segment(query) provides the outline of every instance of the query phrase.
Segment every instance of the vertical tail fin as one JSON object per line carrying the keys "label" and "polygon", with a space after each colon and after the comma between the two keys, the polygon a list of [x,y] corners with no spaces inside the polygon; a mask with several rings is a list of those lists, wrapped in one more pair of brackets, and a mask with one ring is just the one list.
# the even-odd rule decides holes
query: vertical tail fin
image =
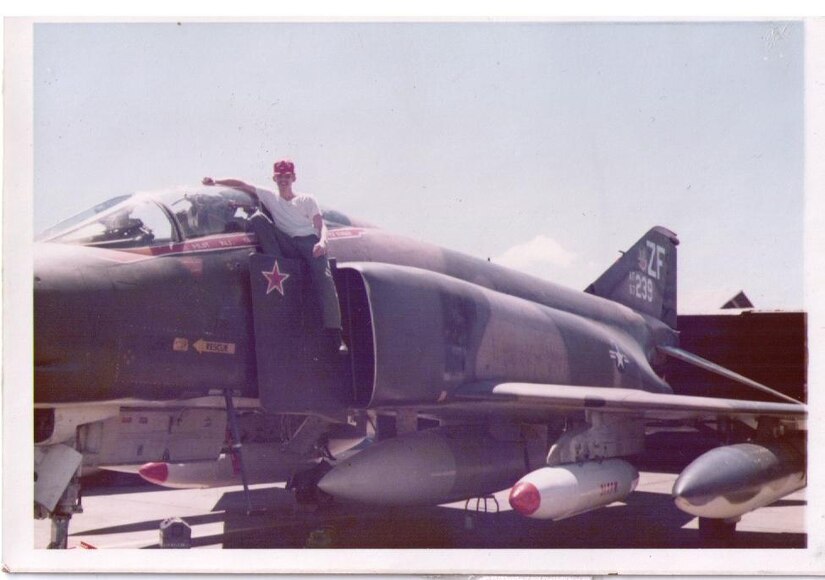
{"label": "vertical tail fin", "polygon": [[632,309],[659,319],[672,328],[676,328],[677,312],[677,246],[679,242],[676,234],[662,227],[658,226],[651,229],[584,291],[622,304]]}

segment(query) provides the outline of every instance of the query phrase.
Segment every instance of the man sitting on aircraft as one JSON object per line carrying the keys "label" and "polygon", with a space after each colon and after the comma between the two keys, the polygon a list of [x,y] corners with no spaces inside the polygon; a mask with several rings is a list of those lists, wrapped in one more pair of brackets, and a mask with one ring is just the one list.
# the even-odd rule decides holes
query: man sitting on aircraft
{"label": "man sitting on aircraft", "polygon": [[339,354],[346,355],[349,351],[343,340],[340,308],[336,289],[327,257],[327,230],[318,204],[313,196],[306,194],[296,194],[291,187],[296,180],[294,163],[288,160],[275,162],[273,178],[278,187],[278,194],[266,189],[259,188],[236,179],[214,179],[210,177],[203,178],[203,185],[221,185],[242,190],[257,198],[271,214],[274,224],[264,215],[258,211],[249,219],[263,249],[267,253],[302,259],[308,264],[314,289],[322,308],[324,327]]}

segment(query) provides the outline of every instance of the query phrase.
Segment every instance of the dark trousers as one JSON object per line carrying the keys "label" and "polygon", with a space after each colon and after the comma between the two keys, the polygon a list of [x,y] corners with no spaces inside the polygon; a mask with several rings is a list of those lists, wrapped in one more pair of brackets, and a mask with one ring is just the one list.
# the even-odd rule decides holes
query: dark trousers
{"label": "dark trousers", "polygon": [[330,329],[342,329],[340,306],[328,259],[325,255],[318,257],[313,256],[313,248],[319,240],[318,236],[314,235],[291,237],[281,231],[262,212],[258,212],[248,219],[263,251],[267,254],[303,260],[309,267],[313,290],[322,309],[324,327]]}

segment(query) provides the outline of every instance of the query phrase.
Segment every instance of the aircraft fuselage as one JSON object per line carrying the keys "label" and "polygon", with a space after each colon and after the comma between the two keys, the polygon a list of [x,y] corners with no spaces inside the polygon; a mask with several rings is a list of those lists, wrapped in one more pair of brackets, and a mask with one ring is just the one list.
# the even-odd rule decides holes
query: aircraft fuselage
{"label": "aircraft fuselage", "polygon": [[[370,367],[352,370],[347,380],[364,383],[348,403],[358,406],[436,401],[450,385],[501,378],[532,382],[613,386],[664,392],[670,390],[650,366],[656,344],[675,343],[675,333],[657,320],[600,297],[578,292],[475,258],[372,228],[341,227],[330,230],[330,255],[337,260],[336,277],[344,311],[351,306],[357,292],[370,295],[357,297],[368,312],[360,321],[349,315],[346,334],[358,333],[357,324],[369,324],[367,340],[353,339],[364,355],[354,352],[354,364]],[[39,405],[132,398],[160,400],[184,399],[227,388],[244,397],[258,397],[261,368],[267,364],[256,351],[251,278],[264,277],[249,264],[255,249],[255,234],[240,232],[142,248],[110,249],[55,243],[37,244],[35,270],[35,403]],[[293,279],[284,281],[285,293],[299,292],[303,313],[269,332],[286,336],[296,331],[287,325],[312,326],[314,304],[298,265],[293,264]],[[270,356],[276,367],[280,359],[294,357],[295,345],[288,342]],[[284,296],[269,290],[265,299],[280,300]],[[420,357],[435,358],[434,364],[424,365]],[[341,288],[353,279],[357,290]]]}

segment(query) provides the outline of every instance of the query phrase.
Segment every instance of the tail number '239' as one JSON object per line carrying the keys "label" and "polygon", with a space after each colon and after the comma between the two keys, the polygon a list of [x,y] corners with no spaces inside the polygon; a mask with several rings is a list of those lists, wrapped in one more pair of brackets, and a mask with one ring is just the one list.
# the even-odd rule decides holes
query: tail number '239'
{"label": "tail number '239'", "polygon": [[631,271],[629,275],[629,289],[630,295],[647,302],[653,302],[654,296],[654,284],[653,279],[661,279],[666,252],[664,248],[650,241],[646,241],[646,248],[639,248],[638,265],[640,271]]}
{"label": "tail number '239'", "polygon": [[645,275],[635,271],[631,271],[629,274],[629,291],[630,295],[647,302],[653,302],[654,292],[654,287],[653,280]]}

